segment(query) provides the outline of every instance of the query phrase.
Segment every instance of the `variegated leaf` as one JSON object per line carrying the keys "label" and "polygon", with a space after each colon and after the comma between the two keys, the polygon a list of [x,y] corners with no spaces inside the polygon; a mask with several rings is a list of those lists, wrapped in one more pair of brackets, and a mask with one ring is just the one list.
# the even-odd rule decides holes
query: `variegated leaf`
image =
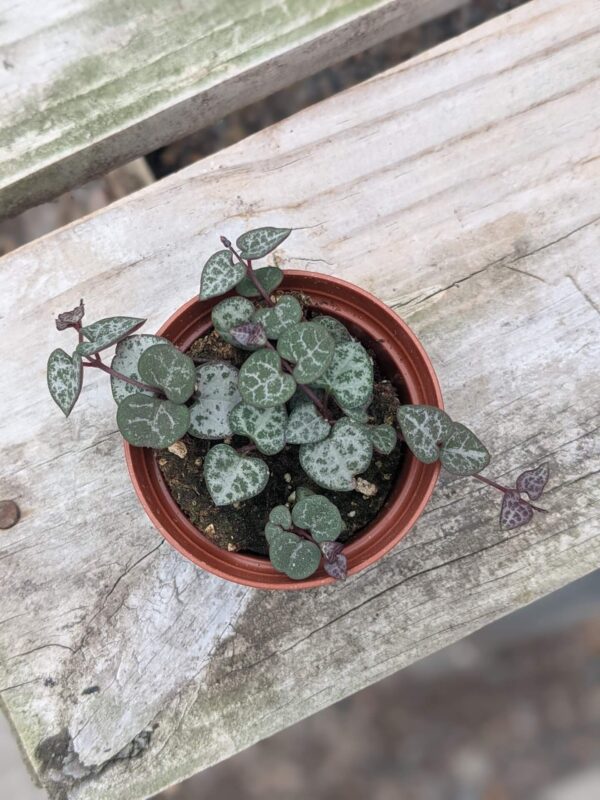
{"label": "variegated leaf", "polygon": [[189,423],[189,412],[187,407],[168,400],[164,400],[140,393],[127,396],[119,405],[117,412],[117,425],[124,438],[131,444],[139,447],[164,448],[169,446],[179,439],[186,433]]}
{"label": "variegated leaf", "polygon": [[336,540],[343,529],[344,525],[338,508],[327,498],[321,495],[312,495],[296,502],[292,510],[292,520],[294,525],[301,529],[309,532],[317,543]]}
{"label": "variegated leaf", "polygon": [[273,455],[281,451],[285,445],[285,431],[287,415],[284,405],[261,409],[243,402],[237,405],[230,412],[229,419],[231,428],[234,433],[246,436],[252,440],[264,455]]}
{"label": "variegated leaf", "polygon": [[83,370],[81,357],[77,352],[70,356],[63,350],[58,347],[50,354],[47,364],[47,382],[51,396],[65,416],[69,415],[80,394],[82,384]]}
{"label": "variegated leaf", "polygon": [[239,381],[239,391],[244,401],[259,408],[266,408],[279,406],[287,402],[294,393],[296,386],[295,379],[291,375],[283,373],[280,358],[276,352],[267,350],[261,350],[254,353],[245,361],[240,370]]}
{"label": "variegated leaf", "polygon": [[102,319],[82,328],[82,333],[89,341],[80,343],[76,349],[82,355],[88,356],[101,351],[113,345],[139,329],[146,321],[146,319],[118,316]]}
{"label": "variegated leaf", "polygon": [[230,334],[234,342],[239,346],[246,349],[251,349],[263,347],[267,342],[267,338],[265,329],[260,323],[254,322],[244,322],[235,326],[230,329]]}
{"label": "variegated leaf", "polygon": [[203,364],[196,368],[196,393],[193,403],[190,407],[190,419],[189,434],[199,438],[213,440],[225,438],[233,433],[229,420],[230,411],[240,402],[241,398],[238,389],[238,370],[230,364],[221,362]]}
{"label": "variegated leaf", "polygon": [[427,464],[435,462],[439,458],[441,445],[449,435],[453,424],[449,416],[439,408],[425,405],[402,405],[397,412],[397,419],[407,446],[420,461]]}
{"label": "variegated leaf", "polygon": [[226,248],[211,255],[205,264],[201,276],[200,299],[207,299],[221,295],[234,288],[244,276],[246,270],[244,265],[238,262],[234,264],[232,253]]}
{"label": "variegated leaf", "polygon": [[327,369],[333,357],[335,344],[333,339],[326,329],[314,322],[300,322],[286,328],[278,339],[277,350],[282,357],[295,365],[293,375],[297,382],[303,384],[310,384],[319,378]]}
{"label": "variegated leaf", "polygon": [[310,576],[318,569],[321,559],[321,551],[317,545],[290,532],[279,528],[278,532],[273,530],[268,538],[269,544],[269,557],[275,569],[296,580],[301,580]]}
{"label": "variegated leaf", "polygon": [[353,338],[344,325],[338,319],[328,315],[317,315],[312,318],[312,321],[326,328],[334,340],[336,344],[346,341],[349,341]]}
{"label": "variegated leaf", "polygon": [[290,529],[292,525],[292,520],[291,513],[288,507],[283,505],[278,505],[272,509],[269,515],[269,522],[285,529]]}
{"label": "variegated leaf", "polygon": [[[270,295],[281,283],[283,279],[283,271],[277,267],[272,266],[268,266],[254,270],[254,276],[265,292]],[[260,293],[258,289],[249,277],[245,276],[236,286],[236,291],[241,295],[248,298],[260,297]]]}
{"label": "variegated leaf", "polygon": [[288,420],[286,432],[286,441],[291,444],[308,444],[318,442],[324,439],[328,436],[331,426],[318,411],[311,401],[299,403],[291,410]]}
{"label": "variegated leaf", "polygon": [[206,455],[204,463],[204,476],[207,487],[215,506],[222,506],[245,500],[255,496],[264,490],[269,478],[269,470],[266,464],[260,459],[246,456],[240,456],[230,445],[220,444],[211,448]]}
{"label": "variegated leaf", "polygon": [[370,438],[374,448],[378,452],[387,455],[393,451],[396,445],[397,439],[397,433],[393,426],[385,424],[374,426],[368,426],[366,430]]}
{"label": "variegated leaf", "polygon": [[168,399],[175,403],[185,403],[193,393],[196,379],[196,372],[193,360],[170,343],[160,343],[147,348],[141,356],[138,363],[138,369],[142,382],[159,388],[164,391]]}
{"label": "variegated leaf", "polygon": [[250,321],[255,309],[253,303],[248,299],[241,297],[232,297],[224,300],[217,304],[213,309],[211,313],[211,319],[215,329],[226,342],[240,347],[241,345],[234,337],[231,332],[232,329]]}
{"label": "variegated leaf", "polygon": [[502,527],[508,530],[516,528],[526,524],[530,521],[533,516],[533,509],[525,502],[522,499],[517,492],[510,491],[504,494],[501,507],[500,518],[500,523]]}
{"label": "variegated leaf", "polygon": [[463,476],[471,475],[479,472],[489,464],[491,456],[485,447],[472,431],[462,424],[454,422],[440,449],[440,460],[443,466],[451,473]]}
{"label": "variegated leaf", "polygon": [[261,227],[247,232],[243,234],[236,240],[236,244],[242,258],[253,260],[266,256],[282,243],[291,233],[291,229],[268,227]]}
{"label": "variegated leaf", "polygon": [[[136,334],[123,339],[118,344],[111,365],[112,369],[134,380],[141,380],[138,367],[138,363],[141,356],[149,347],[161,343],[167,343],[167,340],[162,337],[146,334]],[[151,392],[142,390],[111,375],[111,389],[115,402],[119,403],[128,396],[136,394],[141,392],[149,396],[153,396]]]}
{"label": "variegated leaf", "polygon": [[526,493],[531,500],[537,500],[542,494],[549,477],[549,463],[545,463],[534,469],[525,471],[518,476],[516,483],[516,488],[519,493]]}
{"label": "variegated leaf", "polygon": [[331,363],[324,375],[321,379],[340,405],[347,408],[354,408],[366,405],[371,400],[373,389],[373,364],[371,358],[363,346],[357,341],[347,341],[336,345]]}
{"label": "variegated leaf", "polygon": [[319,485],[332,491],[350,491],[355,488],[355,476],[366,470],[371,461],[373,449],[370,438],[363,427],[346,418],[344,418],[335,423],[328,438],[315,444],[305,444],[300,447],[300,463],[305,472]]}
{"label": "variegated leaf", "polygon": [[253,321],[261,323],[265,328],[268,338],[276,341],[286,328],[299,322],[302,317],[302,309],[298,300],[293,295],[283,295],[277,301],[275,307],[259,308],[254,311],[253,317]]}

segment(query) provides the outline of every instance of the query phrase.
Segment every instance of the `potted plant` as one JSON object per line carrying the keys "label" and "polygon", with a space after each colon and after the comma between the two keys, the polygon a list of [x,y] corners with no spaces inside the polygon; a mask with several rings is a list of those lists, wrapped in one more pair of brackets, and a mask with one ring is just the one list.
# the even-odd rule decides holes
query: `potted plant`
{"label": "potted plant", "polygon": [[[336,278],[270,266],[255,268],[253,262],[268,255],[288,237],[292,230],[265,226],[240,235],[235,245],[221,236],[223,248],[209,257],[202,272],[200,294],[175,312],[156,335],[137,334],[145,319],[118,316],[83,325],[84,304],[58,315],[57,329],[75,329],[79,340],[72,354],[54,349],[48,361],[48,387],[53,398],[67,417],[79,396],[85,369],[96,368],[109,374],[129,471],[136,491],[150,518],[168,541],[194,562],[221,577],[265,589],[309,588],[342,579],[376,561],[405,535],[423,510],[433,490],[441,466],[457,475],[470,476],[502,492],[501,525],[510,529],[530,521],[549,475],[546,463],[519,476],[514,488],[499,484],[480,474],[491,456],[473,432],[444,413],[437,378],[417,338],[395,313],[367,292]],[[117,347],[109,367],[101,355],[113,345]]]}

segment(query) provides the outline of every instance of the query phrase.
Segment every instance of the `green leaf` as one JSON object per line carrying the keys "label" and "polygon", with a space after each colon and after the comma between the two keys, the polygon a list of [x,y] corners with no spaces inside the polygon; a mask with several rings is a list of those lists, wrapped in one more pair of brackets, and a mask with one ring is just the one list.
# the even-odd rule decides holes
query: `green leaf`
{"label": "green leaf", "polygon": [[434,463],[439,457],[440,448],[438,443],[445,441],[450,432],[452,425],[452,421],[448,415],[439,408],[425,405],[402,405],[397,412],[397,419],[407,445],[417,458],[424,463]]}
{"label": "green leaf", "polygon": [[[284,276],[282,270],[273,266],[268,266],[254,270],[254,275],[266,293],[270,295],[281,283]],[[260,296],[260,292],[249,277],[245,276],[236,286],[236,291],[244,297],[251,298]]]}
{"label": "green leaf", "polygon": [[272,509],[269,515],[269,522],[276,525],[280,526],[281,528],[290,529],[292,524],[292,518],[291,513],[288,507],[284,505],[278,505]]}
{"label": "green leaf", "polygon": [[392,425],[382,424],[377,426],[369,426],[365,429],[370,438],[374,448],[378,452],[387,455],[393,451],[396,445],[397,439],[397,434],[395,429]]}
{"label": "green leaf", "polygon": [[212,254],[205,264],[201,276],[200,299],[207,299],[221,295],[234,288],[243,277],[245,273],[245,266],[238,262],[234,264],[232,253],[228,250],[222,250]]}
{"label": "green leaf", "polygon": [[318,442],[324,439],[328,436],[331,426],[322,416],[311,401],[297,404],[290,413],[286,431],[286,441],[291,444],[306,444]]}
{"label": "green leaf", "polygon": [[241,347],[240,343],[231,333],[231,329],[242,324],[250,321],[255,309],[253,304],[250,300],[240,297],[231,297],[220,302],[213,309],[211,315],[212,322],[215,329],[225,341],[236,346]]}
{"label": "green leaf", "polygon": [[335,345],[334,340],[327,330],[314,322],[300,322],[286,328],[278,340],[277,349],[281,356],[296,365],[293,372],[294,377],[298,383],[307,384],[314,382],[326,371],[332,359]]}
{"label": "green leaf", "polygon": [[260,409],[247,403],[242,402],[230,411],[229,420],[232,431],[237,434],[246,436],[252,440],[264,455],[273,455],[281,451],[285,445],[285,429],[287,418],[286,410],[284,405],[277,406],[264,409]]}
{"label": "green leaf", "polygon": [[301,445],[299,455],[302,468],[317,484],[332,491],[350,491],[356,487],[354,476],[366,470],[371,461],[373,449],[370,438],[363,427],[344,417],[334,425],[328,438],[315,444]]}
{"label": "green leaf", "polygon": [[204,476],[207,487],[215,506],[222,506],[245,500],[258,495],[266,487],[269,477],[269,470],[266,464],[260,459],[239,455],[230,445],[220,444],[211,448],[206,455],[204,463]]}
{"label": "green leaf", "polygon": [[279,529],[279,533],[273,530],[269,538],[269,557],[275,569],[296,580],[301,580],[310,576],[318,569],[321,559],[321,551],[317,545],[307,540],[303,539],[288,531]]}
{"label": "green leaf", "polygon": [[296,488],[295,495],[295,502],[299,502],[306,497],[312,496],[316,493],[314,491],[305,486],[300,486]]}
{"label": "green leaf", "polygon": [[76,349],[81,355],[91,355],[109,347],[139,329],[147,320],[139,318],[118,316],[102,319],[82,328],[82,333],[89,341],[80,343]]}
{"label": "green leaf", "polygon": [[[162,337],[146,334],[129,336],[118,343],[111,365],[112,369],[132,379],[141,380],[138,368],[139,359],[145,350],[156,344],[168,342]],[[140,393],[153,396],[151,392],[142,390],[111,375],[111,388],[114,400],[118,404],[128,396]]]}
{"label": "green leaf", "polygon": [[229,415],[232,409],[239,403],[241,399],[238,389],[238,370],[230,364],[222,362],[203,364],[196,369],[196,393],[193,403],[190,407],[190,420],[189,433],[195,437],[212,440],[221,439],[233,433],[229,420]]}
{"label": "green leaf", "polygon": [[462,424],[454,422],[441,448],[440,459],[443,466],[450,472],[457,475],[466,476],[478,473],[490,463],[490,454],[482,443],[471,430]]}
{"label": "green leaf", "polygon": [[259,408],[268,408],[282,405],[290,399],[297,387],[294,378],[290,375],[283,373],[279,356],[275,351],[261,350],[254,353],[245,361],[240,370],[239,381],[239,391],[244,401]]}
{"label": "green leaf", "polygon": [[340,405],[340,409],[343,411],[344,415],[352,419],[357,422],[365,424],[368,422],[369,418],[368,410],[370,403],[369,404],[361,406],[354,408],[347,408]]}
{"label": "green leaf", "polygon": [[264,257],[281,244],[291,233],[291,229],[278,228],[272,227],[261,227],[263,228],[254,229],[243,234],[236,240],[236,244],[242,258],[253,260]]}
{"label": "green leaf", "polygon": [[253,316],[253,321],[262,323],[267,333],[269,339],[278,339],[286,328],[299,322],[302,317],[302,309],[298,300],[293,295],[283,295],[278,300],[275,307],[261,308],[255,310]]}
{"label": "green leaf", "polygon": [[323,327],[325,327],[333,338],[336,344],[351,340],[352,336],[343,324],[337,319],[328,315],[318,315],[312,318],[312,321],[317,323]]}
{"label": "green leaf", "polygon": [[117,425],[123,436],[130,444],[141,447],[164,448],[169,446],[182,437],[186,433],[189,423],[189,411],[186,406],[177,404],[169,400],[163,400],[140,393],[127,396],[119,405],[117,411]]}
{"label": "green leaf", "polygon": [[147,348],[141,356],[138,363],[138,369],[142,382],[155,386],[163,390],[169,400],[175,403],[183,403],[188,400],[194,391],[196,376],[195,366],[193,360],[170,343],[160,343]]}
{"label": "green leaf", "polygon": [[270,521],[266,523],[266,524],[263,532],[268,543],[270,543],[274,537],[278,536],[283,530],[281,526]]}
{"label": "green leaf", "polygon": [[297,502],[294,506],[292,512],[292,521],[297,527],[310,533],[316,542],[333,541],[339,536],[343,529],[344,525],[338,508],[329,500],[325,497],[320,495],[312,495]]}
{"label": "green leaf", "polygon": [[369,404],[373,389],[373,366],[371,358],[363,346],[358,341],[348,341],[336,345],[330,366],[322,379],[333,394],[337,402],[343,407],[352,409]]}
{"label": "green leaf", "polygon": [[58,347],[50,354],[47,364],[47,383],[52,398],[66,416],[68,416],[79,396],[82,384],[83,370],[81,357],[77,352],[70,356],[63,350]]}

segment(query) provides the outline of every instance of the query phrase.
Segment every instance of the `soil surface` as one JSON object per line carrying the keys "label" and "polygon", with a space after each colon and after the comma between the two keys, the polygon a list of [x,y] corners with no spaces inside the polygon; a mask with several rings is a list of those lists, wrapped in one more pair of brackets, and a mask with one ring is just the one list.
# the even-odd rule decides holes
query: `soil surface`
{"label": "soil surface", "polygon": [[[298,457],[298,446],[288,445],[279,453],[273,456],[266,456],[254,450],[251,454],[260,457],[269,467],[271,477],[265,490],[256,497],[231,506],[217,507],[213,504],[203,478],[203,462],[208,449],[215,443],[187,435],[171,449],[157,452],[158,464],[176,503],[195,526],[218,546],[231,552],[244,552],[257,555],[267,555],[268,549],[263,533],[270,511],[275,505],[293,503],[295,489],[302,485],[328,497],[339,509],[346,526],[338,540],[345,542],[350,540],[378,514],[391,490],[404,455],[404,446],[399,444],[390,455],[375,454],[369,467],[360,477],[376,488],[376,492],[369,495],[358,492],[330,492],[316,485],[301,468]],[[239,367],[250,354],[225,342],[213,331],[194,342],[187,353],[199,364],[204,360],[223,359]],[[400,402],[393,386],[379,374],[376,365],[374,398],[369,410],[370,420],[373,424],[393,423]],[[249,444],[246,437],[234,436],[224,441],[237,448]]]}

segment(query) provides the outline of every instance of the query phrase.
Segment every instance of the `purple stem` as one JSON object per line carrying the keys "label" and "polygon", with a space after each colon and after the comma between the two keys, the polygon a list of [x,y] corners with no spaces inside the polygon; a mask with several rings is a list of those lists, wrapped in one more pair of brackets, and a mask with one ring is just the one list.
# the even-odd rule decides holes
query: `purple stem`
{"label": "purple stem", "polygon": [[238,260],[245,268],[246,272],[246,275],[253,284],[265,301],[270,307],[274,307],[275,303],[271,299],[258,280],[251,265],[251,261],[245,261],[235,249],[230,241],[225,237],[221,235],[220,239],[222,243]]}
{"label": "purple stem", "polygon": [[127,376],[119,372],[108,366],[99,360],[95,361],[82,362],[84,367],[91,367],[99,369],[112,376],[136,387],[143,390],[150,391],[156,394],[162,394],[162,392],[157,388],[141,382]]}
{"label": "purple stem", "polygon": [[[475,474],[470,476],[470,477],[496,489],[505,494],[515,492],[516,490],[502,485],[484,476],[477,474]],[[536,506],[527,500],[521,497],[521,501],[529,506],[534,510],[543,513],[548,513],[547,509],[544,509]]]}

